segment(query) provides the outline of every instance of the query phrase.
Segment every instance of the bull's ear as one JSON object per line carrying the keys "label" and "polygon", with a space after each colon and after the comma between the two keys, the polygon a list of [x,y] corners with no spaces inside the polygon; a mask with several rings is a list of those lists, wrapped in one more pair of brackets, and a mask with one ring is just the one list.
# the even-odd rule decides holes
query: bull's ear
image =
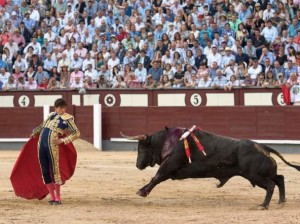
{"label": "bull's ear", "polygon": [[165,130],[168,131],[170,129],[166,126],[165,125]]}

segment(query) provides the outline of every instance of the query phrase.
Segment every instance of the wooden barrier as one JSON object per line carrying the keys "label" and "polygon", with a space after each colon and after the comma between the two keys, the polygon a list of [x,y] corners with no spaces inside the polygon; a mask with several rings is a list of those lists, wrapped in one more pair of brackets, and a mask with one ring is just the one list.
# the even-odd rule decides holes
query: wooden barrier
{"label": "wooden barrier", "polygon": [[[112,138],[121,138],[120,131],[129,135],[144,134],[150,134],[167,126],[172,127],[189,127],[195,124],[203,129],[236,138],[244,138],[270,140],[299,140],[300,134],[300,116],[298,107],[285,107],[276,106],[272,107],[202,107],[198,108],[192,107],[113,107],[102,107],[102,140],[109,140]],[[39,107],[31,107],[27,108],[0,108],[0,138],[25,138],[29,136],[33,128],[42,122],[43,118],[43,109]],[[68,111],[73,114],[79,129],[80,129],[82,138],[93,143],[93,106],[72,106]]]}

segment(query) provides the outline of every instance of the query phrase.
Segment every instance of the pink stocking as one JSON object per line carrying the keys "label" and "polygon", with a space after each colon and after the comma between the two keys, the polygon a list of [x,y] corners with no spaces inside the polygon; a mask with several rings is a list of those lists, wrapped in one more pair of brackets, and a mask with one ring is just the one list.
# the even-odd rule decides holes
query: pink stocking
{"label": "pink stocking", "polygon": [[55,200],[55,195],[54,190],[55,188],[53,183],[49,183],[51,184],[46,184],[46,186],[50,194],[52,202],[53,201]]}
{"label": "pink stocking", "polygon": [[54,184],[55,192],[55,201],[60,201],[61,200],[60,197],[60,185],[58,184]]}

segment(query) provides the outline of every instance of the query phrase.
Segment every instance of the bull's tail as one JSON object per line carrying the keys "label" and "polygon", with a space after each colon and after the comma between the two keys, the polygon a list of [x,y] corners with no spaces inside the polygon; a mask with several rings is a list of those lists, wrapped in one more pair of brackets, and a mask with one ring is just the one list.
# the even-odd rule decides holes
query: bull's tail
{"label": "bull's tail", "polygon": [[283,156],[278,152],[274,149],[264,144],[261,144],[266,151],[267,149],[267,151],[276,155],[285,163],[290,166],[298,170],[299,172],[300,170],[300,166],[292,164],[285,160]]}

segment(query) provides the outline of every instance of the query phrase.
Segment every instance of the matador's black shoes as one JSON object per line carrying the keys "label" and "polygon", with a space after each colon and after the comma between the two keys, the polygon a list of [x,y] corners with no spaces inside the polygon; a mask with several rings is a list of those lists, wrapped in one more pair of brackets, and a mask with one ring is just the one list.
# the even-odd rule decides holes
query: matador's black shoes
{"label": "matador's black shoes", "polygon": [[51,200],[47,202],[51,205],[61,205],[62,204],[61,201],[60,201]]}

